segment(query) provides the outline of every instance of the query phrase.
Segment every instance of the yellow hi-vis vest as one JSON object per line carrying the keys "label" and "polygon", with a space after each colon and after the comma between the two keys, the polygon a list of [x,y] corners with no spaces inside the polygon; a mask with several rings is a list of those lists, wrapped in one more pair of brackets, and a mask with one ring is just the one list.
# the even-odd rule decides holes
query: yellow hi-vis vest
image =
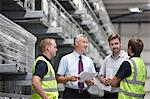
{"label": "yellow hi-vis vest", "polygon": [[[39,56],[35,61],[33,65],[32,71],[32,75],[35,71],[35,68],[37,61],[41,60],[46,62],[46,63],[48,67],[48,71],[46,75],[45,75],[41,81],[42,88],[44,89],[46,95],[51,99],[58,99],[58,93],[57,82],[55,77],[55,73],[52,66],[49,61],[46,60],[43,56]],[[38,93],[36,91],[33,86],[32,84],[32,89],[31,94],[32,92],[31,98],[34,99],[42,99]]]}
{"label": "yellow hi-vis vest", "polygon": [[129,60],[127,61],[130,63],[132,72],[130,76],[124,79],[120,82],[120,86],[118,99],[144,99],[145,93],[144,87],[146,78],[146,67],[143,61],[140,57],[134,57]]}

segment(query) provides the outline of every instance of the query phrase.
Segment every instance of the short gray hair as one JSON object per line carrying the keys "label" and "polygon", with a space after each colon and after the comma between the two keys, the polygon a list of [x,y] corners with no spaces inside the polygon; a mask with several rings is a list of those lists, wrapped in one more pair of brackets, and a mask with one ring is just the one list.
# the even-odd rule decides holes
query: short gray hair
{"label": "short gray hair", "polygon": [[80,41],[78,40],[82,37],[87,37],[87,35],[85,34],[79,34],[75,36],[74,39],[74,44],[75,46],[75,42]]}

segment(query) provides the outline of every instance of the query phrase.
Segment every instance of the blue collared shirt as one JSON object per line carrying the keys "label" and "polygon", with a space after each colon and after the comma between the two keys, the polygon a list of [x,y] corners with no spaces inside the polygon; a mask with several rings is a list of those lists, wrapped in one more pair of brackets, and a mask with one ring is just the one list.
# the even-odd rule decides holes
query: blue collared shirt
{"label": "blue collared shirt", "polygon": [[[57,73],[58,74],[62,76],[78,76],[78,67],[79,57],[80,55],[75,51],[73,51],[73,52],[62,57],[62,59],[60,61]],[[81,56],[82,58],[83,66],[83,70],[90,73],[96,73],[96,72],[92,59],[91,59],[88,57],[82,54]],[[65,87],[75,89],[79,89],[78,85],[78,81],[74,82],[69,81],[69,83],[68,81],[65,85]],[[87,85],[84,83],[85,88],[87,88]]]}

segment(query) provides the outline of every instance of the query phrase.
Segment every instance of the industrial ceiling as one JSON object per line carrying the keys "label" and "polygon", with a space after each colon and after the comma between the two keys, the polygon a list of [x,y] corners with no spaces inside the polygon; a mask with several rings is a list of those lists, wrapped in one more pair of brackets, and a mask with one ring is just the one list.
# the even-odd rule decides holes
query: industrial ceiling
{"label": "industrial ceiling", "polygon": [[[121,23],[119,22],[124,23],[150,23],[150,0],[103,0],[103,2],[107,10],[111,20],[114,23]],[[136,7],[138,8],[142,11],[139,13],[135,12],[131,12],[130,13],[129,8],[135,8]]]}

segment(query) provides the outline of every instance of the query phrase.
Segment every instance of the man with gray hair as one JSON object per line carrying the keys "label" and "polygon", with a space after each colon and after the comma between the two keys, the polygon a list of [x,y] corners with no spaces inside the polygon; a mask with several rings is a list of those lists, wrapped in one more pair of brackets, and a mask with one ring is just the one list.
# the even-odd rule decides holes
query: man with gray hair
{"label": "man with gray hair", "polygon": [[60,61],[56,77],[58,82],[63,83],[64,83],[65,88],[63,96],[64,99],[69,98],[67,99],[78,98],[90,98],[91,95],[90,94],[87,90],[89,86],[94,85],[93,80],[87,80],[83,83],[79,82],[79,78],[78,77],[81,72],[84,71],[91,73],[96,73],[94,65],[92,59],[84,55],[85,52],[87,48],[88,44],[88,39],[86,35],[84,34],[78,34],[74,39],[74,50],[73,52],[62,57],[62,59]]}

